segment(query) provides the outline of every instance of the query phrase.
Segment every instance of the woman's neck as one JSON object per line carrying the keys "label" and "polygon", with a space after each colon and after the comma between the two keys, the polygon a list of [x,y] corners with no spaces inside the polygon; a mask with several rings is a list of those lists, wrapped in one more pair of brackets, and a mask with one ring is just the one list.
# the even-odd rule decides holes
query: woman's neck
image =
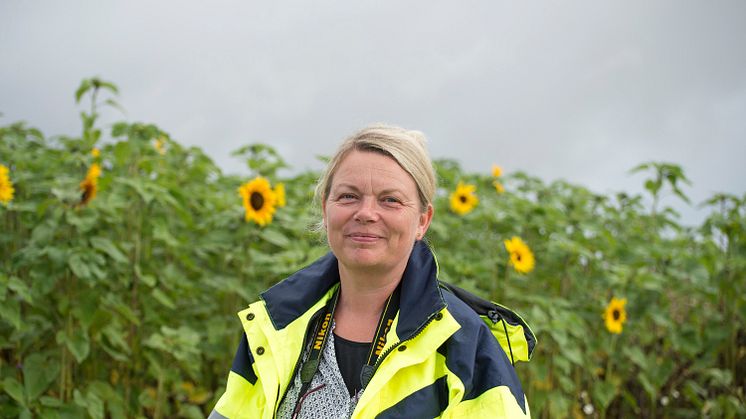
{"label": "woman's neck", "polygon": [[396,288],[401,280],[401,272],[387,277],[363,277],[346,275],[340,268],[341,287],[338,305],[335,311],[335,333],[340,336],[351,341],[366,342],[372,341],[378,321],[386,301]]}

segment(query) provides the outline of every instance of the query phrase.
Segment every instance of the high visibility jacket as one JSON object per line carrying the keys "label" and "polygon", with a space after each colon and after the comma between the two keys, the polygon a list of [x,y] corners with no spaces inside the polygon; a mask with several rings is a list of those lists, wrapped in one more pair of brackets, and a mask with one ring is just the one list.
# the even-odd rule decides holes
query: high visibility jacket
{"label": "high visibility jacket", "polygon": [[[418,241],[415,245],[402,278],[399,310],[387,335],[385,347],[379,358],[376,369],[355,408],[351,418],[431,418],[435,417],[514,418],[530,417],[528,404],[511,361],[528,361],[537,340],[525,322],[506,308],[480,299],[457,288],[438,282],[436,259],[426,244]],[[209,418],[273,418],[297,369],[310,335],[309,330],[339,285],[338,260],[330,253],[298,272],[261,294],[261,299],[239,313],[245,335],[239,347],[228,377],[226,389]]]}

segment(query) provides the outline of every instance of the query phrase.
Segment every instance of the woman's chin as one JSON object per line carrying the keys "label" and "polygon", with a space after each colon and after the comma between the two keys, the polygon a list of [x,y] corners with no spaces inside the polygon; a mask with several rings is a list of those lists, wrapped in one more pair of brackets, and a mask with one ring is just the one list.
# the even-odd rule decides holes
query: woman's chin
{"label": "woman's chin", "polygon": [[338,257],[341,264],[351,269],[364,269],[381,268],[385,263],[380,251],[369,249],[357,249],[353,251],[348,251]]}

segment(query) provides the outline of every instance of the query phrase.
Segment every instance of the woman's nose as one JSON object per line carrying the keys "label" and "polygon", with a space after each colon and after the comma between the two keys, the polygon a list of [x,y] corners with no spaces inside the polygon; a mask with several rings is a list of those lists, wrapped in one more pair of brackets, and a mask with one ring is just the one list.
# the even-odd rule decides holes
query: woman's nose
{"label": "woman's nose", "polygon": [[355,221],[362,223],[372,222],[376,220],[378,216],[377,212],[376,201],[374,198],[364,197],[360,202],[360,204],[356,212],[354,217]]}

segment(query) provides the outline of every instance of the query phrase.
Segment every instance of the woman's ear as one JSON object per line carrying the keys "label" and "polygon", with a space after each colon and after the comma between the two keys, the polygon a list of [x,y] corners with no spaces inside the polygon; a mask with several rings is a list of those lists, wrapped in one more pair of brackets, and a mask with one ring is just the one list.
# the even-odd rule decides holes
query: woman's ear
{"label": "woman's ear", "polygon": [[418,226],[418,231],[416,237],[417,241],[418,240],[422,239],[426,233],[432,220],[433,215],[434,211],[432,204],[428,204],[426,211],[420,214]]}

